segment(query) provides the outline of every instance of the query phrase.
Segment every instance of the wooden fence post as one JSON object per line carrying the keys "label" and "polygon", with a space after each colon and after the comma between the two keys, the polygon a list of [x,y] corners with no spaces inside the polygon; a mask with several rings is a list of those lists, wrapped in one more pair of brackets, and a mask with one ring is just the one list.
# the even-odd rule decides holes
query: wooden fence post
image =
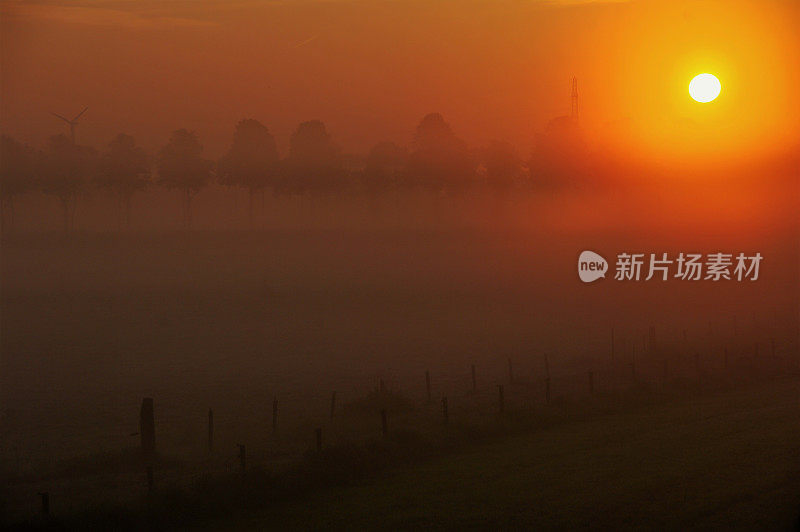
{"label": "wooden fence post", "polygon": [[589,371],[588,373],[589,385],[589,393],[590,395],[594,395],[594,375],[593,371]]}
{"label": "wooden fence post", "polygon": [[209,407],[208,414],[208,452],[211,453],[213,449],[213,433],[214,429],[213,410]]}
{"label": "wooden fence post", "polygon": [[551,381],[550,377],[546,377],[545,380],[545,394],[546,404],[550,405],[551,397]]}
{"label": "wooden fence post", "polygon": [[278,401],[276,395],[273,399],[272,410],[272,427],[273,433],[274,435],[277,431],[278,407]]}
{"label": "wooden fence post", "polygon": [[474,364],[472,364],[471,367],[472,390],[474,392],[478,391],[477,390],[476,377],[476,369]]}
{"label": "wooden fence post", "polygon": [[696,352],[694,355],[694,361],[696,377],[699,382],[701,378],[700,362],[700,358],[699,353]]}
{"label": "wooden fence post", "polygon": [[656,330],[654,325],[649,326],[649,343],[648,347],[650,352],[655,352],[656,350]]}
{"label": "wooden fence post", "polygon": [[240,470],[243,474],[246,469],[246,447],[242,444],[238,444],[238,456],[240,464]]}
{"label": "wooden fence post", "polygon": [[316,449],[319,453],[322,449],[322,429],[320,428],[316,428],[315,432],[316,444]]}
{"label": "wooden fence post", "polygon": [[153,398],[143,398],[140,411],[140,427],[141,449],[146,460],[151,463],[154,458],[155,452],[154,406]]}
{"label": "wooden fence post", "polygon": [[425,373],[426,383],[427,403],[431,403],[432,398],[431,395],[431,384],[430,373],[427,369]]}
{"label": "wooden fence post", "polygon": [[449,422],[448,401],[447,397],[443,397],[442,400],[442,404],[443,424],[447,426]]}
{"label": "wooden fence post", "polygon": [[331,395],[330,406],[330,419],[332,420],[334,419],[336,403],[336,391],[333,391]]}
{"label": "wooden fence post", "polygon": [[383,433],[384,438],[387,437],[388,433],[388,426],[387,413],[386,409],[381,409],[380,413],[381,417],[382,435]]}
{"label": "wooden fence post", "polygon": [[508,374],[509,384],[513,384],[514,382],[514,376],[513,371],[512,360],[509,356],[508,361]]}
{"label": "wooden fence post", "polygon": [[155,440],[154,417],[154,404],[152,398],[143,398],[140,410],[140,431],[141,447],[145,465],[148,491],[152,493],[154,486],[154,482],[153,465],[155,461]]}
{"label": "wooden fence post", "polygon": [[49,492],[39,492],[38,494],[41,499],[41,511],[43,515],[48,516],[50,512]]}
{"label": "wooden fence post", "polygon": [[613,326],[611,329],[611,362],[613,363],[615,359],[615,331]]}
{"label": "wooden fence post", "polygon": [[502,414],[504,413],[504,390],[503,385],[497,385],[498,387],[498,405],[499,413]]}

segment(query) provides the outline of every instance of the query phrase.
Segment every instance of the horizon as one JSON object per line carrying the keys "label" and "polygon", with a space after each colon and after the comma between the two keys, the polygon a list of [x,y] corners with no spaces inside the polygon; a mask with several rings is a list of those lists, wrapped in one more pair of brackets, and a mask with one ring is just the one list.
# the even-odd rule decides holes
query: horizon
{"label": "horizon", "polygon": [[[165,143],[172,130],[185,128],[198,133],[211,159],[225,152],[235,123],[242,118],[257,118],[272,131],[282,155],[298,122],[321,119],[346,153],[361,154],[383,140],[407,146],[417,121],[429,112],[440,112],[467,144],[480,147],[494,140],[508,141],[526,156],[551,118],[570,114],[569,79],[578,78],[581,123],[590,145],[607,152],[635,153],[651,162],[714,164],[729,159],[752,160],[779,158],[796,149],[800,138],[800,107],[790,88],[800,85],[797,38],[789,23],[800,8],[791,1],[678,4],[657,0],[620,2],[529,2],[510,0],[498,4],[476,0],[463,10],[451,1],[432,6],[416,1],[382,3],[343,0],[254,3],[193,2],[177,4],[103,2],[24,2],[4,0],[0,24],[3,33],[1,121],[4,133],[36,146],[65,128],[51,113],[70,115],[89,107],[78,128],[79,142],[101,148],[118,132],[130,133],[151,153]],[[692,75],[711,68],[722,77],[723,93],[707,108],[694,107],[685,90]],[[657,25],[666,19],[681,24],[683,36],[667,51]]]}

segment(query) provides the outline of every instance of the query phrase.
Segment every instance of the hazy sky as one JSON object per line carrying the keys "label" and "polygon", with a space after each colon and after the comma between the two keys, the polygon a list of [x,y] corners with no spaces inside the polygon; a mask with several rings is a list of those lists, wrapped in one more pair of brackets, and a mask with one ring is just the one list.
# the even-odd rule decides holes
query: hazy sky
{"label": "hazy sky", "polygon": [[[271,129],[284,153],[292,130],[303,120],[321,118],[346,151],[364,151],[381,139],[407,143],[416,124],[426,112],[441,111],[459,135],[475,145],[497,138],[510,140],[526,153],[548,119],[569,112],[569,76],[579,79],[582,122],[596,143],[613,140],[628,143],[655,156],[758,153],[798,143],[800,112],[795,95],[800,70],[799,3],[790,1],[713,1],[547,2],[532,0],[395,0],[173,1],[169,2],[96,0],[57,2],[2,1],[2,73],[0,111],[3,131],[35,144],[67,128],[49,113],[72,115],[90,106],[78,129],[79,141],[99,146],[120,130],[132,133],[149,150],[163,143],[172,129],[184,127],[197,131],[212,157],[221,154],[237,119],[257,117]],[[724,88],[717,102],[703,106],[690,101],[686,88],[692,76],[705,71],[717,74]]]}

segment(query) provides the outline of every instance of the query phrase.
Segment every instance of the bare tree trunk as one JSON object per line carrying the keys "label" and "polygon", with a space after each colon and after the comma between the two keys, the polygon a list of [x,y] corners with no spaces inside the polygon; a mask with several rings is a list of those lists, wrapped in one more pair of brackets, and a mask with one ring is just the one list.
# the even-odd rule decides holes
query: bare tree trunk
{"label": "bare tree trunk", "polygon": [[248,219],[249,229],[252,230],[253,228],[253,219],[254,201],[255,189],[251,187],[248,190],[249,195],[248,200]]}
{"label": "bare tree trunk", "polygon": [[184,229],[188,227],[188,196],[189,192],[187,188],[181,191],[181,213],[182,217],[181,224]]}
{"label": "bare tree trunk", "polygon": [[69,196],[63,196],[59,199],[61,199],[63,215],[63,225],[64,233],[68,234],[70,230],[70,219]]}
{"label": "bare tree trunk", "polygon": [[6,215],[7,210],[8,212],[8,207],[9,201],[4,195],[0,199],[0,234],[6,234],[7,229]]}
{"label": "bare tree trunk", "polygon": [[125,227],[130,230],[131,220],[131,209],[132,195],[126,194],[123,199],[124,205],[124,213]]}
{"label": "bare tree trunk", "polygon": [[192,209],[191,211],[192,194],[191,189],[187,188],[185,191],[185,224],[187,229],[191,229],[192,225]]}
{"label": "bare tree trunk", "polygon": [[0,233],[4,234],[13,232],[15,219],[14,199],[13,195],[3,197],[0,201]]}
{"label": "bare tree trunk", "polygon": [[73,195],[71,198],[70,213],[70,217],[69,221],[70,225],[70,231],[74,231],[75,225],[75,219],[77,207],[77,199],[78,199],[77,195]]}
{"label": "bare tree trunk", "polygon": [[123,216],[122,212],[124,208],[124,194],[121,194],[116,197],[117,201],[116,218],[118,229],[118,231],[121,231],[123,227]]}

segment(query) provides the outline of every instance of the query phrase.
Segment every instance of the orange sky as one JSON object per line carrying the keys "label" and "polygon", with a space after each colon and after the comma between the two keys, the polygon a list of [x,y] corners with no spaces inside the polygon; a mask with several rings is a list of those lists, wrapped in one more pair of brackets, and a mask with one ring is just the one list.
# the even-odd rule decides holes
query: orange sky
{"label": "orange sky", "polygon": [[[319,117],[348,152],[362,152],[381,139],[408,144],[414,126],[426,112],[441,111],[459,135],[475,146],[496,138],[512,141],[526,154],[549,117],[569,113],[569,77],[574,74],[579,80],[582,122],[595,147],[621,142],[650,158],[679,159],[761,155],[799,144],[800,112],[796,94],[800,79],[800,3],[793,1],[715,1],[545,2],[537,0],[394,0],[174,1],[89,0],[59,3],[45,0],[36,2],[2,1],[2,70],[0,116],[4,132],[35,144],[66,128],[48,113],[75,114],[87,104],[90,108],[78,130],[79,141],[99,146],[120,130],[131,133],[149,150],[165,142],[170,131],[183,126],[197,131],[211,156],[218,156],[229,141],[235,121],[246,116],[259,119],[271,129],[284,153],[289,135],[299,121]],[[706,70],[719,76],[724,89],[718,101],[703,105],[690,100],[686,88],[692,76]]]}

